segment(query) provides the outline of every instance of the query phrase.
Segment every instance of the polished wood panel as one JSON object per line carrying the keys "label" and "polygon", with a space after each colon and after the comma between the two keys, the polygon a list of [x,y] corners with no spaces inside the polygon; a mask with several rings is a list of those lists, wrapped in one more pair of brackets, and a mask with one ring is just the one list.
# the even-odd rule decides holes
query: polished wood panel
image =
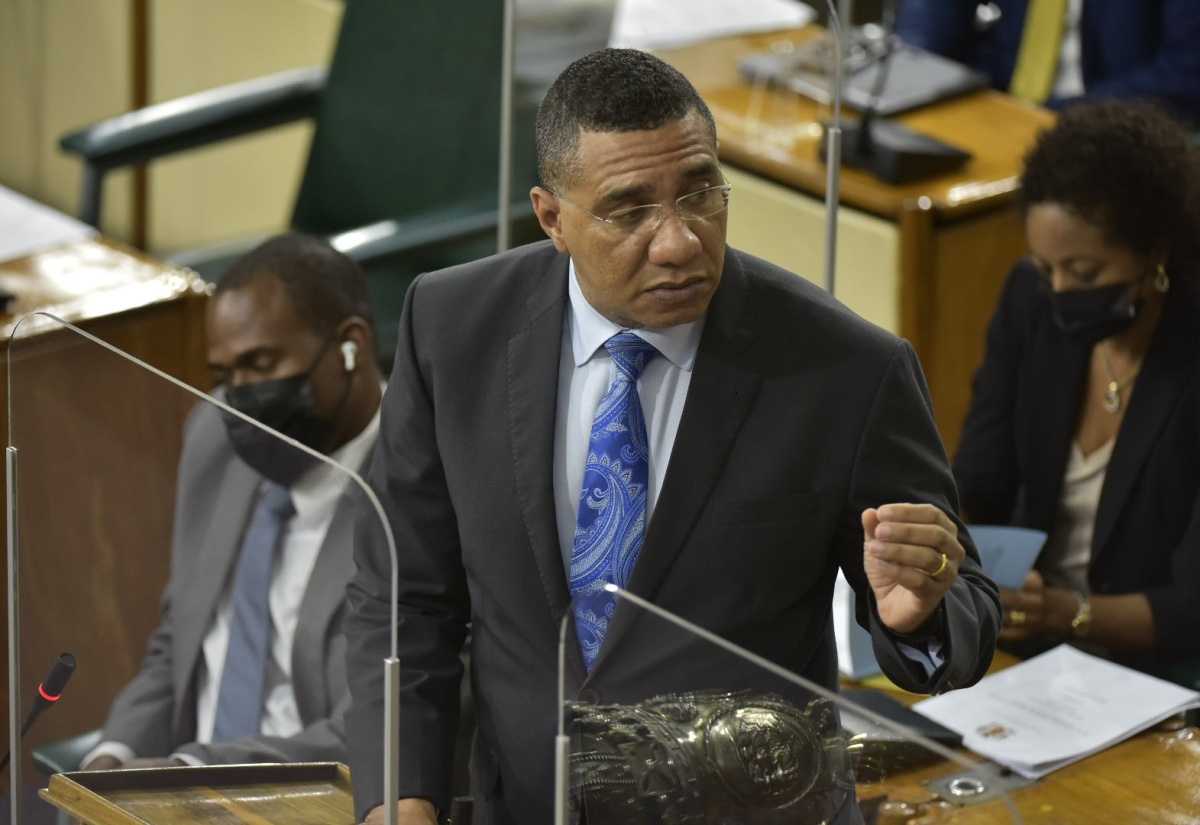
{"label": "polished wood panel", "polygon": [[179,825],[196,822],[255,825],[351,825],[355,822],[349,772],[346,766],[334,763],[184,767],[149,770],[126,770],[55,775],[41,794],[48,802],[78,818],[85,825]]}
{"label": "polished wood panel", "polygon": [[[203,320],[206,290],[199,278],[111,242],[88,239],[0,265],[0,283],[19,296],[2,322],[10,339],[0,369],[0,393],[7,398],[10,378],[14,392],[0,422],[17,452],[21,555],[19,569],[22,700],[27,709],[37,684],[61,650],[75,653],[80,666],[62,702],[41,718],[25,740],[25,749],[101,725],[115,693],[136,671],[158,617],[158,599],[167,577],[175,479],[183,423],[192,398],[160,377],[32,311],[45,311],[191,385],[207,388]],[[0,678],[7,707],[8,684],[6,668]],[[1,623],[7,653],[7,610]],[[7,712],[0,727],[7,743]]]}
{"label": "polished wood panel", "polygon": [[[1052,773],[1029,786],[1010,791],[1009,798],[1025,825],[1064,825],[1100,823],[1155,823],[1159,825],[1194,825],[1200,822],[1200,732],[1191,727],[1171,732],[1149,731]],[[910,819],[905,825],[945,823],[956,825],[1005,825],[1016,821],[1004,800],[991,800],[921,819]],[[890,778],[881,789],[889,800],[912,800],[929,798],[926,781],[959,773],[960,767],[944,764]]]}
{"label": "polished wood panel", "polygon": [[[864,171],[844,168],[841,183],[841,204],[894,222],[899,234],[899,271],[865,274],[879,279],[880,289],[891,289],[898,279],[900,320],[895,332],[912,342],[928,376],[939,428],[950,453],[955,448],[970,397],[970,379],[982,356],[984,331],[1006,271],[1025,250],[1023,232],[1013,210],[1023,155],[1039,131],[1052,123],[1051,113],[986,89],[913,111],[896,118],[912,129],[966,149],[974,156],[962,169],[898,187],[882,183]],[[738,71],[737,60],[753,50],[785,49],[820,33],[812,27],[788,32],[732,37],[659,53],[688,76],[709,105],[717,122],[721,158],[725,163],[788,186],[817,200],[824,197],[827,171],[818,154],[827,109],[794,93],[747,81]],[[820,282],[820,273],[804,272],[805,276]]]}

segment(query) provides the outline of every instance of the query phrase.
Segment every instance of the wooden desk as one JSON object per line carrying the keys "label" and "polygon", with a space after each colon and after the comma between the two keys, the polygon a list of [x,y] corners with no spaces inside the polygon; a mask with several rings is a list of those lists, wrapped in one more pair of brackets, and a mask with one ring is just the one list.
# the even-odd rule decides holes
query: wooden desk
{"label": "wooden desk", "polygon": [[355,821],[349,770],[339,763],[297,763],[140,769],[55,775],[40,796],[88,825],[183,825],[187,823],[249,823],[253,825],[353,825]]}
{"label": "wooden desk", "polygon": [[[1162,823],[1166,825],[1193,825],[1200,822],[1200,730],[1187,728],[1174,732],[1147,732],[1050,774],[1031,785],[1011,791],[1009,796],[1025,825],[1129,825],[1136,823]],[[884,788],[890,800],[921,798],[926,792],[920,782],[959,773],[959,766],[940,765],[890,778]],[[954,810],[952,819],[937,820],[955,825],[1004,825],[1015,822],[1006,803],[994,800]]]}
{"label": "wooden desk", "polygon": [[[957,172],[902,186],[885,185],[863,171],[843,170],[836,295],[866,318],[912,341],[928,377],[939,427],[949,451],[954,450],[969,401],[971,376],[982,358],[984,331],[1007,270],[1025,251],[1023,232],[1012,204],[1024,153],[1039,130],[1052,123],[1051,114],[991,91],[981,91],[908,113],[898,119],[913,129],[969,150],[974,158]],[[822,284],[823,280],[825,166],[817,157],[821,137],[819,105],[792,93],[749,83],[738,73],[737,62],[744,54],[815,36],[815,28],[790,32],[727,38],[659,53],[691,80],[711,108],[718,127],[720,153],[734,187],[729,222],[729,242]]]}
{"label": "wooden desk", "polygon": [[[1166,825],[1200,825],[1200,731],[1192,727],[1172,731],[1156,730],[1146,731],[1099,753],[1055,771],[1032,784],[1008,794],[1026,825],[1131,825],[1135,823],[1162,823]],[[891,777],[883,788],[892,799],[919,798],[926,793],[922,782],[959,773],[959,767],[942,764]],[[1006,804],[994,800],[955,810],[953,825],[998,825],[1014,822]],[[989,673],[1014,664],[1018,659],[999,650]],[[884,691],[908,706],[926,697],[898,691]]]}
{"label": "wooden desk", "polygon": [[[0,370],[0,399],[7,399],[10,365],[15,386],[13,416],[20,471],[21,555],[21,689],[27,709],[36,686],[60,651],[71,650],[80,660],[79,669],[62,703],[40,719],[25,741],[25,749],[100,725],[117,690],[135,673],[158,618],[158,596],[167,578],[175,471],[188,402],[182,390],[164,395],[157,386],[168,382],[133,367],[112,376],[114,356],[35,317],[21,324],[12,357],[6,345]],[[86,240],[0,264],[0,283],[19,296],[1,322],[8,339],[18,318],[35,310],[46,310],[191,385],[207,387],[204,347],[204,285],[195,275],[160,263],[113,242]],[[138,463],[99,467],[92,445],[117,437],[158,458],[150,468]],[[0,732],[8,746],[8,668],[0,676],[4,711]],[[135,528],[114,528],[110,516],[116,513],[137,515]],[[0,425],[8,437],[8,404],[4,403]],[[7,657],[7,610],[0,623]],[[27,542],[26,532],[36,525],[36,536]],[[70,413],[65,427],[58,412]],[[165,406],[155,399],[172,398]]]}

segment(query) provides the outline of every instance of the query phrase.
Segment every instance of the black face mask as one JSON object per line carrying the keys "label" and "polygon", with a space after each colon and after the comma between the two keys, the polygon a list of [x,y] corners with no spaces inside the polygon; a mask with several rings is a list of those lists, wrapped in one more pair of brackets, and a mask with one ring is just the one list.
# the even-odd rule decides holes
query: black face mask
{"label": "black face mask", "polygon": [[[350,382],[333,422],[317,413],[310,380],[312,368],[307,372],[287,377],[227,388],[227,403],[236,410],[318,452],[327,453],[332,445],[336,419],[340,417],[349,396]],[[223,419],[234,450],[249,466],[271,481],[289,488],[306,470],[318,463],[317,459],[238,417],[225,413]],[[315,362],[319,362],[325,352],[323,348]]]}
{"label": "black face mask", "polygon": [[1141,307],[1142,299],[1130,299],[1130,283],[1120,283],[1101,287],[1057,292],[1050,291],[1049,297],[1055,322],[1067,335],[1081,345],[1089,347],[1128,328],[1134,321]]}

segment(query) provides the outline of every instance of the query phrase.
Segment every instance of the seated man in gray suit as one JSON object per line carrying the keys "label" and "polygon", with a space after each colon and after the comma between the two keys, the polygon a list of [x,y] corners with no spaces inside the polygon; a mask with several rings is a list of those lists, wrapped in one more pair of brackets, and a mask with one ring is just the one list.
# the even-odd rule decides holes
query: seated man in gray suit
{"label": "seated man in gray suit", "polygon": [[[139,672],[116,698],[103,730],[102,741],[83,761],[87,769],[193,764],[344,760],[343,712],[349,701],[344,666],[344,640],[340,628],[345,586],[351,572],[353,510],[344,474],[212,405],[200,403],[189,418],[179,471],[170,578],[161,604],[161,618]],[[377,437],[382,380],[373,355],[374,335],[364,275],[358,265],[318,238],[288,234],[268,241],[235,263],[218,286],[207,315],[207,356],[221,397],[231,406],[353,469],[362,469]]]}
{"label": "seated man in gray suit", "polygon": [[470,763],[476,822],[536,824],[552,821],[560,626],[570,616],[577,639],[565,648],[567,697],[599,705],[656,685],[662,661],[649,641],[613,648],[624,613],[604,587],[613,583],[830,689],[838,679],[831,616],[833,586],[839,567],[858,593],[859,620],[872,634],[877,659],[894,682],[913,691],[938,692],[975,683],[990,663],[1000,622],[999,600],[957,515],[957,497],[919,364],[909,344],[871,325],[806,280],[725,244],[730,188],[722,174],[713,115],[689,82],[661,60],[638,51],[610,49],[582,58],[564,71],[547,92],[536,119],[540,185],[531,191],[535,211],[550,240],[417,278],[407,296],[371,474],[400,551],[395,595],[389,550],[372,529],[360,532],[346,622],[348,672],[355,701],[345,720],[358,817],[383,820],[383,658],[389,655],[394,594],[401,668],[399,791],[403,823],[429,825],[449,804],[461,666],[457,653],[469,626],[476,734]]}

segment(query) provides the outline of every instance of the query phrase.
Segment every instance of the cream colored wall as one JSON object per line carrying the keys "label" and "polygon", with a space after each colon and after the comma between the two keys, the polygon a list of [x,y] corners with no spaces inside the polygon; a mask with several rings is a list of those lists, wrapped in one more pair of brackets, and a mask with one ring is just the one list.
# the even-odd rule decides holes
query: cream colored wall
{"label": "cream colored wall", "polygon": [[[824,284],[825,211],[823,202],[747,172],[725,166],[725,174],[734,187],[729,210],[728,241],[733,246],[756,255],[798,274],[820,285]],[[900,329],[899,284],[899,232],[896,224],[843,206],[838,212],[839,235],[835,276],[835,296],[863,317],[892,332]]]}
{"label": "cream colored wall", "polygon": [[[75,215],[78,209],[82,164],[57,149],[58,138],[69,131],[130,110],[133,101],[132,0],[0,0],[0,183]],[[344,0],[149,0],[149,101],[157,102],[286,69],[327,63],[333,52]],[[312,130],[308,124],[294,124],[257,135],[153,163],[148,182],[148,246],[157,254],[286,228]],[[131,175],[124,171],[107,177],[102,230],[110,236],[127,240],[131,233]]]}
{"label": "cream colored wall", "polygon": [[[344,2],[340,0],[154,0],[151,5],[150,96],[154,103],[234,82],[288,69],[328,63],[334,48]],[[279,231],[287,227],[311,137],[311,125],[305,121],[163,160],[152,166],[149,184],[148,246],[160,253]]]}
{"label": "cream colored wall", "polygon": [[[58,150],[58,137],[72,129],[127,111],[131,102],[132,73],[131,2],[127,0],[0,0],[0,183],[70,214],[78,214],[81,164]],[[130,174],[109,175],[106,205],[106,230],[115,237],[126,238],[130,230]]]}

